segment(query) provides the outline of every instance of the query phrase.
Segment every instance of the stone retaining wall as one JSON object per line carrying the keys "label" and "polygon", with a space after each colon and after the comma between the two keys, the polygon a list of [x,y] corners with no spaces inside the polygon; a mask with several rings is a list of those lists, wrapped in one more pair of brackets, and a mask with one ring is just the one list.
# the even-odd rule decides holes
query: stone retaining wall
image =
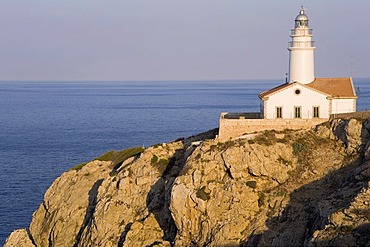
{"label": "stone retaining wall", "polygon": [[328,121],[328,119],[228,119],[224,118],[225,113],[221,113],[220,122],[219,133],[218,137],[220,141],[226,141],[233,138],[246,134],[267,130],[274,130],[281,131],[287,129],[307,129],[322,123]]}
{"label": "stone retaining wall", "polygon": [[361,111],[361,112],[343,113],[338,114],[334,114],[330,115],[330,119],[351,119],[349,118],[365,119],[370,118],[370,111]]}

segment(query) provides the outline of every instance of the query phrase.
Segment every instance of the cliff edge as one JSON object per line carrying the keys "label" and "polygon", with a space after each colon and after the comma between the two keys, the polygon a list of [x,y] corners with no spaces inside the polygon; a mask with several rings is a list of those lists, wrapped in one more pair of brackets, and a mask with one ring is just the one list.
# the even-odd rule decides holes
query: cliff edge
{"label": "cliff edge", "polygon": [[343,120],[338,119],[309,130],[268,131],[245,136],[226,142],[219,142],[216,137],[217,129],[195,136],[164,144],[159,144],[145,149],[140,147],[128,149],[118,152],[111,151],[88,163],[79,165],[64,173],[52,184],[45,194],[43,202],[34,214],[29,228],[14,231],[7,239],[5,246],[292,246],[370,246],[370,120],[353,119]]}

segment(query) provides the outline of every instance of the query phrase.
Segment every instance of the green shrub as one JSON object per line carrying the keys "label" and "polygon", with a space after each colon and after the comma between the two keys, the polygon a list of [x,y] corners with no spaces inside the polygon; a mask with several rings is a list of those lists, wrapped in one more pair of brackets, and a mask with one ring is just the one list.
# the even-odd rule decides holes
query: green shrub
{"label": "green shrub", "polygon": [[[131,157],[135,156],[141,153],[146,149],[142,147],[133,147],[135,148],[130,148],[117,152],[113,150],[111,150],[96,158],[93,160],[106,161],[111,161],[111,165],[116,169],[126,160]],[[79,170],[89,162],[84,162],[73,167],[69,170],[74,170],[78,171]]]}
{"label": "green shrub", "polygon": [[278,190],[275,194],[277,196],[281,196],[279,197],[284,196],[287,194],[287,191],[283,189]]}
{"label": "green shrub", "polygon": [[254,138],[254,142],[260,144],[260,145],[264,145],[269,146],[274,144],[275,141],[276,143],[275,131],[264,131],[263,133],[259,135]]}
{"label": "green shrub", "polygon": [[309,149],[308,145],[303,138],[299,138],[299,139],[295,141],[292,145],[293,150],[293,154],[297,156],[303,153],[308,151]]}
{"label": "green shrub", "polygon": [[204,190],[206,190],[206,188],[204,185],[203,187],[197,190],[196,196],[204,201],[208,201],[210,198],[210,193],[208,193]]}
{"label": "green shrub", "polygon": [[81,163],[71,168],[70,170],[74,170],[78,171],[88,163],[89,162],[83,162],[85,163]]}
{"label": "green shrub", "polygon": [[117,152],[113,150],[111,150],[105,153],[99,157],[94,160],[105,161],[111,161],[114,167],[121,164],[126,160],[131,157],[135,156],[141,153],[145,150],[143,147],[133,147],[135,148],[130,148],[122,150]]}
{"label": "green shrub", "polygon": [[154,154],[151,160],[151,163],[152,165],[158,161],[158,157],[155,155]]}
{"label": "green shrub", "polygon": [[160,160],[152,164],[155,168],[156,167],[161,174],[166,170],[168,163],[169,165],[170,160],[168,159],[160,159]]}
{"label": "green shrub", "polygon": [[159,148],[157,147],[161,146],[163,145],[160,143],[156,143],[158,144],[154,144],[153,147],[154,148]]}
{"label": "green shrub", "polygon": [[217,147],[220,149],[218,150],[223,149],[225,150],[235,145],[236,143],[235,141],[229,140],[229,141],[223,142],[219,142],[217,143]]}
{"label": "green shrub", "polygon": [[[315,141],[312,136],[307,135],[305,138],[300,138],[298,139],[292,144],[293,154],[294,155],[298,158],[298,161],[300,164],[309,165],[309,161],[312,157],[312,145],[313,145],[317,144],[313,141]],[[313,142],[314,142],[314,144],[310,144]]]}
{"label": "green shrub", "polygon": [[265,205],[265,199],[266,197],[264,193],[262,192],[261,192],[257,195],[259,195],[258,202],[258,206],[260,207],[264,205]]}
{"label": "green shrub", "polygon": [[115,169],[116,168],[121,165],[124,161],[143,152],[146,149],[142,147],[135,147],[133,148],[129,148],[115,153],[112,159],[112,165]]}
{"label": "green shrub", "polygon": [[113,150],[111,150],[107,152],[95,159],[95,160],[104,161],[111,161],[113,159],[114,155],[116,152]]}
{"label": "green shrub", "polygon": [[252,139],[249,139],[248,142],[250,144],[254,144],[256,142]]}
{"label": "green shrub", "polygon": [[210,147],[210,151],[214,151],[216,149],[217,145],[211,145]]}
{"label": "green shrub", "polygon": [[114,170],[112,171],[108,174],[112,177],[116,176],[118,173],[118,171],[116,170]]}
{"label": "green shrub", "polygon": [[247,186],[253,189],[255,189],[257,186],[257,182],[252,180],[253,181],[247,181],[246,184]]}

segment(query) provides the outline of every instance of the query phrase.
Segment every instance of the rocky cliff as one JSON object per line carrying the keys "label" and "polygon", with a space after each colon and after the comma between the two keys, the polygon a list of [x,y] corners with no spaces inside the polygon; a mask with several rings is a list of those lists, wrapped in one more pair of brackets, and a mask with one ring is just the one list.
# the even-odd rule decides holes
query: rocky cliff
{"label": "rocky cliff", "polygon": [[144,149],[139,147],[116,152],[110,152],[88,163],[77,166],[61,175],[46,192],[43,202],[34,214],[30,228],[14,231],[8,238],[5,246],[352,246],[357,245],[370,246],[370,120],[333,120],[310,130],[274,132],[270,131],[242,137],[226,142],[219,142],[216,138],[217,130],[165,144],[160,144]]}

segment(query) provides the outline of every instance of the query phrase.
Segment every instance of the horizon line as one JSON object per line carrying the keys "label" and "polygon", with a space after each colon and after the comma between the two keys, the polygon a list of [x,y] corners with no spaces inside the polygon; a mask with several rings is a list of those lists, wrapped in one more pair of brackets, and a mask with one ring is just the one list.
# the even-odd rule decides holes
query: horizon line
{"label": "horizon line", "polygon": [[[33,80],[35,79],[29,80],[0,80],[0,83],[92,83],[97,82],[95,83],[104,82],[139,82],[137,83],[144,82],[221,82],[232,81],[236,82],[247,81],[264,81],[268,82],[275,81],[281,81],[285,82],[285,78],[277,79],[279,78],[269,78],[259,79],[254,78],[250,79],[172,79],[168,79],[160,80],[162,79],[144,80],[129,80],[125,79],[121,80],[106,80],[102,79],[96,80],[90,80],[86,79],[82,80],[58,80],[60,79],[52,80]],[[370,79],[370,75],[369,77],[352,77],[350,78],[357,79]]]}

